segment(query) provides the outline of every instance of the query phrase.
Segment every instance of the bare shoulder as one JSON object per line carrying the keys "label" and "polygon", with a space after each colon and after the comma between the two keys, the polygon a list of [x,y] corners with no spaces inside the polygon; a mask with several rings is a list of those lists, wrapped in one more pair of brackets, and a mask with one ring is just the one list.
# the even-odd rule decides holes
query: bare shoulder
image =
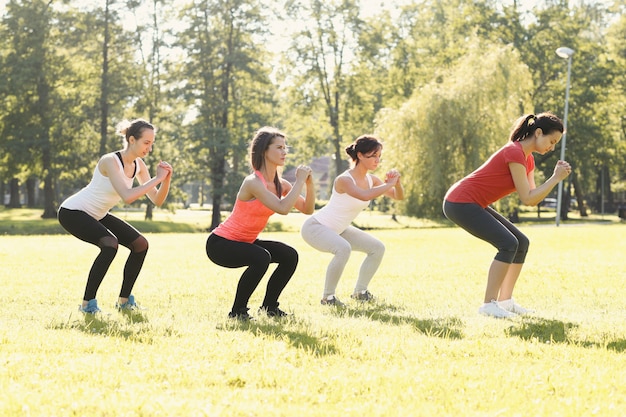
{"label": "bare shoulder", "polygon": [[261,188],[265,188],[262,181],[254,174],[251,174],[244,178],[239,189],[239,195],[242,200],[248,200],[254,197],[258,193]]}
{"label": "bare shoulder", "polygon": [[348,188],[354,185],[352,179],[347,176],[342,174],[336,177],[334,183],[334,187],[337,192],[342,193],[346,192],[347,188]]}
{"label": "bare shoulder", "polygon": [[115,168],[115,159],[116,157],[114,153],[108,153],[102,156],[101,156],[97,164],[97,167],[103,175],[108,176],[108,170],[112,168]]}
{"label": "bare shoulder", "polygon": [[254,186],[258,184],[262,184],[261,180],[254,174],[248,174],[250,175],[246,176],[242,182],[242,186],[240,187]]}

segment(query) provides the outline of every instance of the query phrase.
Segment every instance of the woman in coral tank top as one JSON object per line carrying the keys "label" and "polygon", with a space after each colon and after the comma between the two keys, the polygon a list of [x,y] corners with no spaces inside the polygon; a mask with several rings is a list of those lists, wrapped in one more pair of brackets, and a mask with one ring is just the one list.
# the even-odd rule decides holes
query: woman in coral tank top
{"label": "woman in coral tank top", "polygon": [[[229,268],[247,267],[240,277],[233,305],[228,317],[247,321],[252,318],[248,313],[248,301],[272,262],[279,264],[269,278],[265,296],[260,311],[271,317],[279,317],[287,315],[279,306],[278,298],[294,273],[298,262],[298,254],[295,249],[281,242],[259,239],[258,236],[265,227],[270,216],[275,213],[286,214],[294,207],[307,215],[314,212],[315,192],[310,167],[300,165],[296,171],[296,180],[293,185],[281,177],[277,167],[284,166],[287,153],[285,134],[272,127],[263,127],[257,131],[250,145],[250,164],[254,172],[245,178],[238,192],[231,215],[209,235],[206,244],[206,251],[210,260],[218,265]],[[305,187],[305,198],[300,194]]]}

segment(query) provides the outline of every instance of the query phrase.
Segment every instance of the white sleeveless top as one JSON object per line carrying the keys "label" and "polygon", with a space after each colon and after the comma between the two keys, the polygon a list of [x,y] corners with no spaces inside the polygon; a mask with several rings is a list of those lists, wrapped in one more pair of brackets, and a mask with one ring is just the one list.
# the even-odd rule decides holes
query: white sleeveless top
{"label": "white sleeveless top", "polygon": [[[121,201],[120,195],[115,191],[109,178],[102,175],[99,169],[99,162],[94,171],[93,176],[89,184],[75,194],[67,198],[60,206],[60,207],[72,210],[80,210],[85,212],[97,220],[101,220],[110,210]],[[127,177],[123,170],[123,166],[121,161],[117,155],[113,154],[114,158],[117,162],[119,168],[123,175],[126,186],[130,188],[133,184],[135,178],[139,171],[139,166],[137,163],[135,172],[132,178]]]}
{"label": "white sleeveless top", "polygon": [[[320,223],[328,227],[339,234],[346,230],[359,213],[369,205],[370,200],[364,201],[353,197],[346,193],[337,193],[334,184],[330,199],[326,206],[325,206],[312,216]],[[356,185],[356,181],[347,170],[338,177],[345,176],[349,177]],[[372,188],[373,182],[370,174],[366,174],[370,190]]]}

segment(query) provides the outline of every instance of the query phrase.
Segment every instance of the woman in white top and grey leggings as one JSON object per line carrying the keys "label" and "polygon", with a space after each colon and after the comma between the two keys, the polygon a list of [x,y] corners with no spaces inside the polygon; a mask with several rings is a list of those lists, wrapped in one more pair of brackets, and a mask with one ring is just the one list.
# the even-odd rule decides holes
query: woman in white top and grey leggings
{"label": "woman in white top and grey leggings", "polygon": [[378,239],[351,225],[353,221],[361,211],[367,207],[372,199],[384,195],[397,200],[403,199],[404,195],[399,172],[393,169],[386,173],[384,182],[369,172],[378,168],[382,151],[382,143],[375,137],[363,134],[345,149],[351,160],[351,167],[335,179],[330,200],[327,205],[305,221],[301,230],[302,237],[310,245],[319,251],[332,253],[333,257],[327,268],[324,291],[321,305],[345,306],[335,295],[336,288],[353,249],[368,254],[361,266],[355,288],[350,298],[362,301],[369,301],[374,298],[368,290],[368,286],[382,260],[385,249],[384,244]]}

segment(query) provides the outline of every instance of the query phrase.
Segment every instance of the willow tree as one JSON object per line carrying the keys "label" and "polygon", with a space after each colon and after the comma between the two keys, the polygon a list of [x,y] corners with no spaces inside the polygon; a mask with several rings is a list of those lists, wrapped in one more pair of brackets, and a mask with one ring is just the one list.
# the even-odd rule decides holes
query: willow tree
{"label": "willow tree", "polygon": [[467,55],[438,79],[415,91],[414,95],[397,109],[386,109],[381,112],[376,132],[385,139],[385,159],[402,172],[405,189],[405,199],[400,206],[406,214],[421,217],[437,217],[441,215],[441,206],[445,192],[453,183],[476,168],[494,151],[506,143],[511,125],[525,110],[532,111],[529,100],[532,87],[532,80],[528,69],[520,60],[519,54],[509,46],[497,46],[476,41],[467,46]]}

